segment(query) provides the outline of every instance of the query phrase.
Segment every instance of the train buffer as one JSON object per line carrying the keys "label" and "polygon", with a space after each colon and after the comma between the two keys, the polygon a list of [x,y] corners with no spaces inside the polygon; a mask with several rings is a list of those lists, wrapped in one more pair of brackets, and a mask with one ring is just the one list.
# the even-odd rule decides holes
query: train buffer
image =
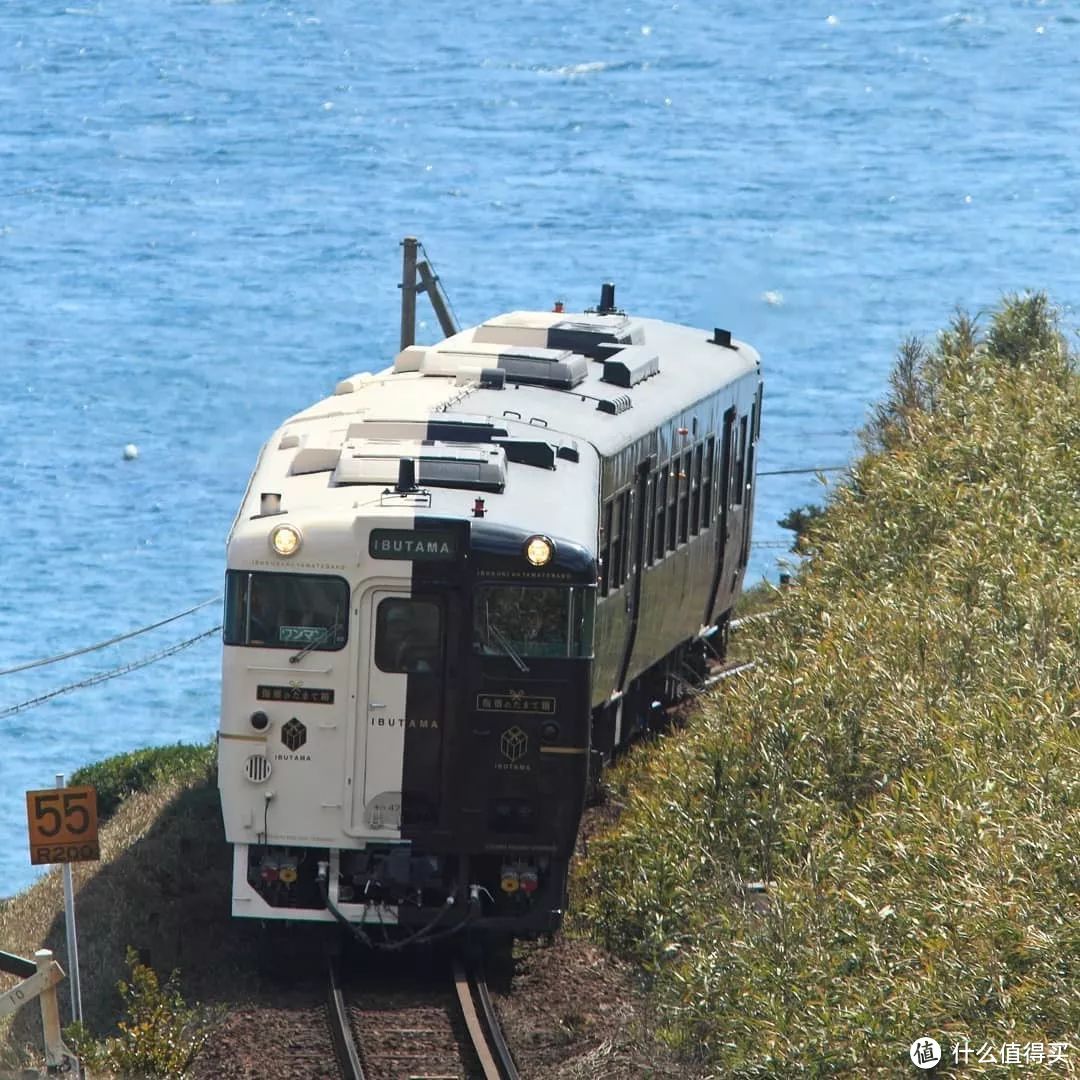
{"label": "train buffer", "polygon": [[78,1075],[78,1061],[62,1041],[56,985],[64,978],[63,970],[49,949],[40,949],[35,952],[33,961],[0,950],[0,971],[23,979],[13,987],[0,993],[0,1018],[8,1016],[36,997],[40,998],[40,1003],[45,1044],[47,1074],[70,1073]]}

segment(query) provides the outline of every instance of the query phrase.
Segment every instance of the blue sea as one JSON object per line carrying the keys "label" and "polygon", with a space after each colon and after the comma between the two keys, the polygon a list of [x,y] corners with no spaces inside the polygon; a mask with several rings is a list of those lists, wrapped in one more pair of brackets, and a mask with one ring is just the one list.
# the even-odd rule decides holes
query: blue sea
{"label": "blue sea", "polygon": [[[0,669],[83,647],[180,612],[220,592],[226,535],[261,442],[282,418],[353,372],[384,366],[397,350],[401,237],[422,238],[463,325],[514,307],[591,306],[608,278],[629,311],[731,331],[760,349],[767,374],[761,471],[843,466],[857,450],[856,432],[884,388],[897,344],[908,334],[933,335],[957,306],[984,311],[1009,290],[1048,289],[1071,328],[1080,286],[1080,22],[1065,0],[972,3],[844,0],[801,4],[541,2],[279,0],[5,0],[0,6],[0,482],[3,486]],[[214,604],[157,630],[75,659],[0,676],[0,896],[31,882],[23,793],[83,764],[132,747],[209,739],[217,723],[220,642],[212,635],[142,668],[11,713],[13,706],[146,660],[217,625],[220,609]],[[776,577],[790,536],[775,523],[791,507],[825,498],[820,479],[808,473],[761,476],[751,577]],[[437,338],[435,320],[421,297],[422,341]]]}

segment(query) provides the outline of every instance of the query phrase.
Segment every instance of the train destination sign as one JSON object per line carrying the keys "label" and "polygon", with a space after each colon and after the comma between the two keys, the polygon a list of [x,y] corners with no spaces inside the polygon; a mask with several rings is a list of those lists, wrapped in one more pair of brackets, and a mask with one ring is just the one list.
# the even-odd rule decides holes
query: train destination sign
{"label": "train destination sign", "polygon": [[80,786],[30,791],[26,793],[30,854],[32,865],[98,860],[100,856],[98,835],[97,794],[93,786]]}
{"label": "train destination sign", "polygon": [[314,704],[333,704],[335,699],[333,688],[322,688],[258,684],[257,689],[257,700],[264,701],[273,701],[294,702]]}
{"label": "train destination sign", "polygon": [[369,540],[369,553],[372,558],[381,559],[419,561],[453,560],[458,554],[457,536],[451,531],[423,531],[392,529],[372,529]]}
{"label": "train destination sign", "polygon": [[533,713],[555,713],[557,701],[554,697],[527,695],[522,691],[511,691],[501,693],[482,693],[477,696],[476,707],[478,711]]}

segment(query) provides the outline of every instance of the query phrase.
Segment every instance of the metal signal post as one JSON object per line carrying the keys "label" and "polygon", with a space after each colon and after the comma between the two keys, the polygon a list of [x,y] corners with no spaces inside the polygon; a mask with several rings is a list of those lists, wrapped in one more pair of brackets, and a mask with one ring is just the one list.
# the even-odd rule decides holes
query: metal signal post
{"label": "metal signal post", "polygon": [[32,865],[63,863],[67,954],[72,1000],[72,1016],[75,1021],[82,1022],[81,988],[71,862],[98,860],[99,854],[96,790],[90,786],[65,787],[64,773],[57,773],[56,788],[26,792],[30,854]]}

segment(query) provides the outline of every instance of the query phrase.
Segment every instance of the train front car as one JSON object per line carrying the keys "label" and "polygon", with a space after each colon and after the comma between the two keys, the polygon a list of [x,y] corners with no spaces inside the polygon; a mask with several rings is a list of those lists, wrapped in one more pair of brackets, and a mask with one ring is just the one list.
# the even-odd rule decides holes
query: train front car
{"label": "train front car", "polygon": [[509,312],[428,347],[409,346],[382,373],[355,375],[276,431],[261,456],[229,539],[219,772],[226,837],[234,847],[233,912],[237,915],[398,926],[398,938],[424,939],[468,925],[521,936],[557,927],[589,773],[650,724],[655,703],[671,700],[706,673],[739,592],[748,561],[762,389],[759,356],[724,330],[708,331],[624,315],[607,287],[595,312]]}
{"label": "train front car", "polygon": [[430,418],[440,401],[462,395],[455,381],[397,370],[340,384],[337,395],[290,419],[266,445],[229,540],[219,775],[227,841],[234,845],[233,914],[264,919],[341,920],[396,939],[433,937],[463,925],[526,936],[555,929],[564,907],[567,869],[581,815],[589,761],[590,679],[595,595],[598,462],[595,454],[546,451],[533,431],[524,439],[487,418]]}

